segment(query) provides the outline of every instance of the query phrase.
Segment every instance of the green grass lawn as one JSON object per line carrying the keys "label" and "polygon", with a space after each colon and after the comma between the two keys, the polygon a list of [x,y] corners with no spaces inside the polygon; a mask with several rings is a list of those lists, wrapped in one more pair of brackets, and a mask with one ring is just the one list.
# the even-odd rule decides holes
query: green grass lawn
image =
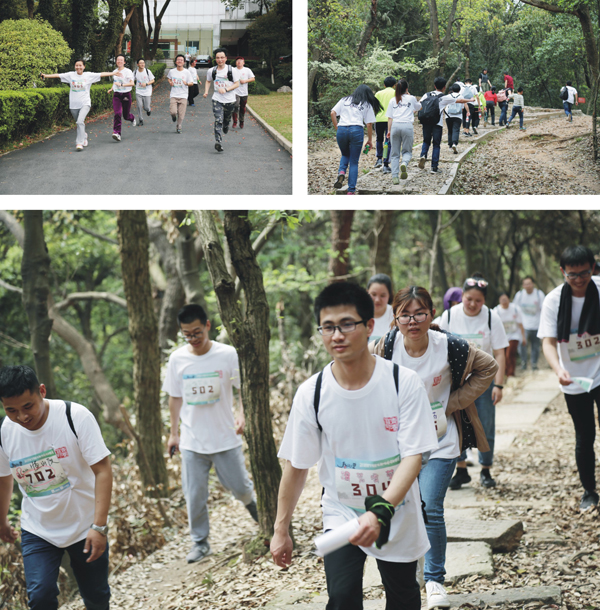
{"label": "green grass lawn", "polygon": [[271,126],[292,143],[292,93],[279,93],[273,92],[268,95],[258,95],[250,96],[248,100],[248,105],[255,111]]}

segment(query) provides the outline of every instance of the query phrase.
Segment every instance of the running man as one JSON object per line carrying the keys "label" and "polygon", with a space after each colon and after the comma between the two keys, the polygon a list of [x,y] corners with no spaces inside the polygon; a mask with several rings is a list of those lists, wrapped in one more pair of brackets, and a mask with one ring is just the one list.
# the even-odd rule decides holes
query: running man
{"label": "running man", "polygon": [[216,51],[215,56],[217,66],[208,70],[203,97],[207,97],[210,86],[210,82],[214,80],[214,91],[212,99],[212,106],[215,119],[214,126],[215,142],[215,149],[220,152],[223,152],[222,141],[222,134],[228,134],[229,126],[234,107],[236,95],[234,90],[238,88],[240,84],[240,78],[237,68],[233,68],[227,64],[227,54],[226,50],[221,48]]}
{"label": "running man", "polygon": [[198,76],[196,65],[196,60],[194,57],[190,62],[190,67],[186,69],[191,73],[193,84],[188,90],[188,106],[195,107],[194,99],[199,93],[199,89],[198,85],[202,83],[201,82]]}
{"label": "running man", "polygon": [[57,581],[62,557],[66,549],[83,600],[88,610],[108,610],[109,605],[107,521],[112,489],[110,454],[102,438],[100,429],[93,415],[82,405],[61,400],[47,400],[45,384],[40,384],[33,369],[27,366],[8,366],[0,369],[0,395],[6,415],[0,422],[0,540],[9,543],[15,542],[19,535],[7,519],[14,478],[23,494],[21,520],[21,543],[29,608],[57,609],[59,592]]}
{"label": "running man", "polygon": [[142,113],[144,109],[149,117],[151,113],[151,106],[152,84],[156,81],[151,71],[146,68],[144,59],[138,59],[137,63],[138,67],[134,74],[134,81],[136,85],[136,97],[138,113],[138,125],[143,126]]}
{"label": "running man", "polygon": [[386,593],[387,607],[402,610],[421,610],[419,586],[416,579],[417,561],[430,547],[424,523],[417,479],[421,466],[421,454],[438,448],[431,409],[423,383],[415,372],[369,353],[368,342],[374,326],[374,304],[366,290],[355,284],[342,282],[327,286],[316,299],[314,310],[324,345],[333,360],[324,370],[301,385],[295,396],[279,454],[286,462],[279,490],[277,515],[270,547],[274,562],[281,567],[290,566],[294,546],[288,532],[292,515],[305,483],[308,469],[317,463],[323,492],[321,501],[325,531],[337,528],[354,519],[358,519],[357,531],[350,537],[349,544],[325,556],[324,561],[329,599],[327,610],[358,610],[363,608],[362,596],[363,565],[368,555],[376,558]]}
{"label": "running man", "polygon": [[171,69],[167,75],[168,80],[171,87],[170,96],[170,113],[173,122],[177,122],[176,133],[180,134],[182,129],[182,123],[186,113],[188,98],[189,87],[194,85],[192,73],[184,67],[184,55],[178,54],[175,60],[176,68]]}
{"label": "running man", "polygon": [[239,110],[239,126],[242,130],[244,126],[244,120],[248,96],[248,83],[255,81],[255,76],[251,69],[244,67],[245,59],[239,55],[236,59],[236,65],[240,78],[240,84],[238,88],[235,92],[236,98],[233,114],[233,122],[232,127],[236,129],[238,121],[238,108]]}
{"label": "running man", "polygon": [[125,67],[125,56],[121,54],[116,57],[117,68],[113,75],[113,88],[108,90],[113,92],[113,108],[114,112],[113,133],[112,137],[116,141],[121,142],[122,123],[122,119],[132,122],[132,126],[136,127],[136,120],[133,114],[130,113],[132,102],[132,95],[131,91],[134,84],[133,72]]}
{"label": "running man", "polygon": [[[223,486],[242,502],[254,520],[258,521],[257,508],[252,483],[245,468],[241,438],[245,425],[242,402],[238,417],[234,422],[233,412],[233,387],[240,389],[238,356],[233,347],[210,340],[209,333],[211,325],[204,310],[200,305],[188,304],[179,311],[178,316],[181,331],[188,344],[170,354],[162,390],[169,395],[171,430],[167,445],[170,456],[179,449],[182,459],[182,485],[187,507],[189,524],[193,545],[187,556],[188,564],[199,561],[209,554],[208,477],[212,464]],[[181,418],[181,437],[178,431]]]}
{"label": "running man", "polygon": [[85,130],[85,120],[91,108],[91,103],[90,90],[93,83],[100,81],[102,77],[112,76],[114,72],[103,72],[99,73],[85,72],[85,63],[83,59],[78,59],[75,63],[75,71],[65,73],[49,74],[41,74],[42,79],[51,78],[60,78],[61,82],[64,82],[70,85],[69,102],[69,108],[72,115],[76,122],[77,127],[76,140],[76,150],[81,151],[88,146],[88,136]]}

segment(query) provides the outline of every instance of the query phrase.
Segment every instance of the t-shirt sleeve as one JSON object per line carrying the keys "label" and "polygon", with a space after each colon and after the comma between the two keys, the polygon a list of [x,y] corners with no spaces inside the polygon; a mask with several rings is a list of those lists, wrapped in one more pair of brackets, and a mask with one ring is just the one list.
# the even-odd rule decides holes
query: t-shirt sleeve
{"label": "t-shirt sleeve", "polygon": [[90,411],[86,408],[76,403],[72,403],[72,416],[79,446],[83,457],[87,464],[91,466],[97,463],[107,456],[111,453],[105,445],[98,423]]}
{"label": "t-shirt sleeve", "polygon": [[240,388],[239,360],[237,351],[233,350],[231,357],[231,376],[232,386],[239,390]]}
{"label": "t-shirt sleeve", "polygon": [[491,316],[491,343],[493,351],[508,347],[509,343],[502,321],[496,312],[492,311]]}
{"label": "t-shirt sleeve", "polygon": [[90,85],[91,84],[98,82],[101,80],[101,74],[99,73],[87,73],[88,75],[87,81]]}
{"label": "t-shirt sleeve", "polygon": [[414,101],[415,105],[414,110],[417,111],[419,111],[421,108],[421,103],[415,98],[414,97],[415,103]]}
{"label": "t-shirt sleeve", "polygon": [[212,68],[208,70],[206,76],[206,80],[210,82],[213,81],[212,74],[213,74],[213,70]]}
{"label": "t-shirt sleeve", "polygon": [[558,299],[554,299],[548,295],[543,302],[540,317],[540,322],[537,335],[541,340],[546,337],[553,338],[557,338]]}
{"label": "t-shirt sleeve", "polygon": [[441,329],[450,332],[450,330],[448,320],[448,310],[445,310],[440,317],[439,326]]}
{"label": "t-shirt sleeve", "polygon": [[148,72],[148,77],[149,81],[153,80],[155,78],[153,74],[149,69]]}
{"label": "t-shirt sleeve", "polygon": [[169,358],[166,370],[165,378],[163,383],[162,390],[172,397],[179,398],[183,396],[181,381],[177,376],[173,353]]}
{"label": "t-shirt sleeve", "polygon": [[8,457],[2,448],[0,448],[0,477],[5,477],[11,475],[12,473],[10,469]]}
{"label": "t-shirt sleeve", "polygon": [[248,78],[255,78],[255,76],[251,69],[247,68],[249,69],[247,69],[249,74],[248,73]]}
{"label": "t-shirt sleeve", "polygon": [[337,116],[340,116],[343,106],[344,99],[340,99],[337,104],[333,107],[331,111],[335,111]]}
{"label": "t-shirt sleeve", "polygon": [[521,308],[517,305],[515,305],[516,313],[517,313],[516,322],[519,324],[523,324],[523,317]]}
{"label": "t-shirt sleeve", "polygon": [[371,123],[375,123],[376,121],[376,117],[373,108],[370,104],[368,104],[365,110],[364,117],[364,123],[366,124]]}
{"label": "t-shirt sleeve", "polygon": [[295,396],[278,456],[291,462],[292,466],[299,469],[308,469],[317,463],[321,457],[322,450],[321,445],[321,433],[318,428],[314,410],[314,393],[316,382],[316,375],[300,387]]}
{"label": "t-shirt sleeve", "polygon": [[72,77],[71,73],[63,73],[59,74],[60,81],[65,83],[70,84],[72,79]]}
{"label": "t-shirt sleeve", "polygon": [[395,100],[395,98],[392,98],[388,104],[388,106],[386,112],[386,116],[389,118],[393,118],[393,103]]}

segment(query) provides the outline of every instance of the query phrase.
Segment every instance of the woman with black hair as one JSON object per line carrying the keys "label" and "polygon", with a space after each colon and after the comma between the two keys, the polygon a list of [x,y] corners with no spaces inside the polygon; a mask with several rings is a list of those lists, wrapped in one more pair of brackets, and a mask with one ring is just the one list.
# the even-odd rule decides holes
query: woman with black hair
{"label": "woman with black hair", "polygon": [[375,324],[371,335],[369,341],[375,341],[388,333],[392,325],[394,317],[392,307],[393,293],[391,280],[389,276],[383,273],[379,273],[372,276],[368,281],[367,290],[373,301],[374,305],[374,314]]}
{"label": "woman with black hair", "polygon": [[[407,166],[412,157],[412,150],[414,139],[414,113],[421,109],[421,103],[408,92],[408,82],[404,79],[400,79],[397,84],[395,97],[390,100],[387,111],[388,123],[388,133],[392,148],[391,154],[392,184],[399,184],[399,173],[401,179],[408,179]],[[400,156],[402,156],[402,161],[400,164]]]}
{"label": "woman with black hair", "polygon": [[[336,139],[342,155],[340,162],[337,179],[334,185],[335,190],[341,188],[348,171],[348,195],[354,195],[356,190],[356,184],[358,176],[358,165],[364,139],[364,125],[367,124],[367,146],[372,149],[373,143],[372,137],[373,131],[373,125],[376,121],[376,114],[381,110],[381,104],[367,85],[359,85],[351,95],[340,99],[331,111],[331,118],[336,131]],[[341,117],[338,123],[337,116]]]}

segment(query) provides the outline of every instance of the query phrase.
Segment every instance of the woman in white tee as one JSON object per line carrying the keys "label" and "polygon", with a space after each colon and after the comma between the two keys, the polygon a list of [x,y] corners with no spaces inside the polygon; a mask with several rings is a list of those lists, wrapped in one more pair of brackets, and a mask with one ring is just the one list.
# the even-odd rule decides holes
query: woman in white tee
{"label": "woman in white tee", "polygon": [[152,85],[155,81],[154,75],[145,66],[145,60],[141,58],[137,62],[138,67],[134,74],[134,81],[136,85],[136,97],[138,113],[138,125],[142,126],[143,124],[142,112],[145,110],[149,117],[151,113],[151,107]]}
{"label": "woman in white tee", "polygon": [[392,305],[393,293],[391,280],[388,275],[382,273],[374,275],[368,280],[367,291],[373,300],[374,306],[374,315],[375,323],[373,332],[369,338],[369,342],[376,341],[387,334],[391,327],[394,319]]}
{"label": "woman in white tee", "polygon": [[[408,83],[404,78],[397,82],[395,97],[390,100],[387,110],[389,139],[391,144],[391,158],[392,180],[393,184],[399,184],[398,175],[402,179],[408,179],[407,166],[412,157],[412,150],[414,139],[414,131],[413,127],[414,113],[421,109],[421,103],[413,96],[408,93]],[[400,164],[400,157],[403,158]]]}
{"label": "woman in white tee", "polygon": [[41,74],[43,79],[50,78],[57,78],[70,85],[69,104],[69,108],[77,124],[76,147],[76,151],[82,151],[84,147],[88,147],[88,138],[85,128],[85,120],[91,108],[91,103],[90,90],[93,83],[100,81],[101,77],[112,76],[113,72],[103,72],[99,73],[85,72],[85,64],[84,60],[80,59],[75,62],[74,71],[65,73],[49,74]]}
{"label": "woman in white tee", "polygon": [[499,296],[499,305],[495,307],[493,311],[497,313],[503,324],[510,345],[505,349],[506,370],[505,372],[507,377],[514,376],[516,368],[516,356],[518,347],[521,340],[524,346],[527,343],[522,314],[520,307],[510,302],[508,294],[503,292]]}
{"label": "woman in white tee", "polygon": [[[336,139],[342,155],[339,167],[337,180],[334,185],[335,190],[341,188],[348,171],[348,195],[354,195],[356,190],[356,184],[358,177],[358,165],[364,139],[364,125],[367,125],[367,145],[370,149],[373,145],[372,137],[373,125],[376,121],[376,114],[381,110],[381,104],[367,85],[360,85],[351,95],[340,99],[331,111],[331,118],[336,131]],[[338,123],[337,116],[341,117]]]}

